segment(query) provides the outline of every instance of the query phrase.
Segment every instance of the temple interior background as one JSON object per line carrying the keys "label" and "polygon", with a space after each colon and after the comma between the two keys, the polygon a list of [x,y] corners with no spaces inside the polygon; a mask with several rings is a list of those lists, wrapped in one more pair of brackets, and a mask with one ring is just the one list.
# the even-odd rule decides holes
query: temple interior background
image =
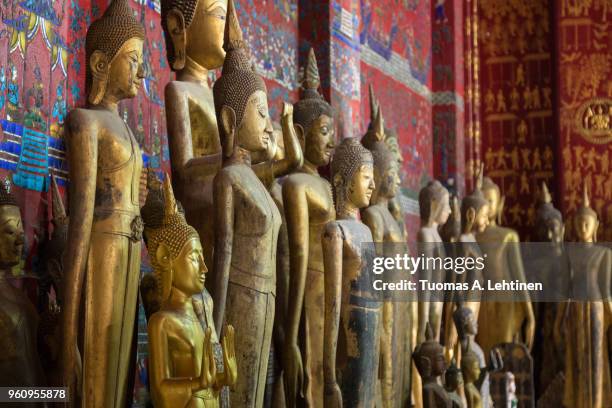
{"label": "temple interior background", "polygon": [[[568,221],[579,205],[583,186],[589,187],[592,206],[601,218],[599,241],[612,241],[612,182],[610,162],[612,154],[612,1],[604,0],[238,0],[235,5],[258,71],[266,78],[272,119],[279,122],[283,101],[297,101],[303,69],[310,46],[315,48],[319,63],[323,94],[336,110],[338,137],[363,136],[370,121],[369,84],[373,85],[384,112],[386,126],[398,134],[403,155],[402,198],[410,240],[414,241],[419,224],[418,191],[428,181],[435,178],[460,197],[473,187],[475,169],[483,162],[486,174],[498,184],[506,198],[503,224],[518,230],[522,241],[532,240],[536,199],[543,180],[552,189],[555,205]],[[55,175],[63,193],[68,182],[62,129],[68,110],[85,104],[85,34],[88,26],[108,6],[108,0],[1,0],[0,5],[0,177],[12,176],[26,229],[25,272],[36,275],[41,267],[40,247],[50,232],[50,173]],[[137,98],[122,102],[121,111],[142,146],[146,166],[160,173],[170,170],[164,109],[164,87],[173,75],[168,65],[160,19],[160,0],[131,0],[131,5],[145,27],[145,83]],[[146,322],[141,318],[139,365],[143,365],[146,354]],[[570,241],[574,233],[567,222],[567,236]],[[143,262],[143,274],[150,271],[150,264]],[[210,73],[211,84],[219,73]]]}

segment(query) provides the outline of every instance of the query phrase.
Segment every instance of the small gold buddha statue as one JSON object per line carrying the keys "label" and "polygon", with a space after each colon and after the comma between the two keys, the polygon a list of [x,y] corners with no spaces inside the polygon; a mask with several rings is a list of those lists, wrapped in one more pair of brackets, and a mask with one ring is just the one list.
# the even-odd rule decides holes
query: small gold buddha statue
{"label": "small gold buddha statue", "polygon": [[[23,253],[24,239],[24,231],[19,207],[13,194],[11,182],[7,179],[0,184],[0,253],[0,330],[1,334],[0,339],[0,383],[4,387],[39,387],[45,385],[37,349],[37,341],[38,317],[36,310],[24,292],[14,287],[9,280],[12,275],[12,269],[19,265]],[[28,407],[35,407],[35,402],[22,405]]]}
{"label": "small gold buddha statue", "polygon": [[[71,219],[64,259],[63,356],[62,360],[63,384],[74,390],[76,377],[82,378],[82,406],[110,408],[125,406],[128,395],[128,377],[136,312],[141,251],[142,225],[139,206],[140,178],[142,166],[142,154],[134,135],[118,113],[118,101],[136,96],[144,74],[142,62],[143,54],[144,29],[135,18],[127,0],[113,0],[101,18],[92,23],[88,30],[86,41],[86,80],[88,92],[88,107],[73,110],[67,118],[65,139],[70,170],[69,212]],[[83,364],[81,377],[78,362],[81,354]],[[77,395],[71,392],[71,402],[75,403]],[[77,344],[83,345],[79,352]]]}
{"label": "small gold buddha statue", "polygon": [[[400,227],[389,211],[389,200],[397,195],[400,182],[397,163],[384,140],[384,124],[381,109],[378,105],[378,111],[375,115],[368,131],[361,141],[372,153],[374,161],[374,174],[375,188],[369,206],[361,211],[363,223],[370,228],[375,243],[385,244],[394,244],[390,246],[381,246],[381,250],[387,249],[387,254],[381,252],[380,256],[393,256],[397,253],[403,254],[407,252],[407,245]],[[396,301],[390,296],[384,300],[382,322],[383,326],[381,338],[381,367],[380,371],[381,383],[382,404],[387,407],[400,406],[409,396],[403,394],[403,375],[409,375],[410,371],[404,373],[405,358],[410,360],[410,356],[405,356],[406,341],[410,344],[409,349],[413,343],[409,335],[412,331],[412,321],[416,322],[417,302]],[[415,316],[409,315],[412,310]],[[395,272],[394,277],[400,277]]]}
{"label": "small gold buddha statue", "polygon": [[568,255],[573,274],[572,289],[576,300],[562,303],[558,309],[555,324],[555,337],[565,339],[565,388],[563,402],[564,406],[576,408],[603,408],[609,406],[612,395],[610,360],[612,313],[612,302],[610,282],[612,282],[612,249],[596,244],[599,221],[597,213],[591,208],[587,189],[585,185],[582,205],[578,208],[573,221],[579,244],[568,247]]}
{"label": "small gold buddha statue", "polygon": [[187,219],[199,232],[205,252],[205,260],[208,265],[212,264],[214,232],[213,217],[208,216],[213,212],[212,191],[212,180],[221,166],[221,150],[212,90],[208,81],[208,72],[221,67],[226,56],[223,46],[224,30],[227,11],[227,0],[161,0],[161,25],[164,31],[168,62],[171,68],[176,74],[176,80],[168,83],[165,89],[165,100],[169,150],[171,158],[173,184],[178,198],[185,206]]}
{"label": "small gold buddha statue", "polygon": [[464,380],[464,386],[467,408],[483,408],[483,403],[481,395],[475,383],[481,376],[480,360],[476,354],[471,349],[471,339],[469,339],[462,352],[461,367]]}
{"label": "small gold buddha statue", "polygon": [[[203,259],[203,252],[197,231],[187,224],[183,215],[179,212],[168,176],[164,182],[163,201],[147,200],[146,235],[147,248],[151,256],[151,262],[159,291],[160,307],[148,320],[151,382],[152,397],[156,407],[189,407],[216,408],[220,406],[220,391],[223,386],[232,386],[238,377],[234,345],[234,332],[231,326],[226,327],[223,342],[223,372],[218,374],[215,359],[216,334],[213,325],[206,327],[200,322],[201,306],[197,297],[203,292],[207,269]],[[207,312],[212,308],[211,302],[206,302]]]}
{"label": "small gold buddha statue", "polygon": [[434,337],[433,329],[427,322],[425,332],[425,341],[419,344],[415,349],[413,353],[413,357],[414,361],[422,380],[422,388],[423,408],[452,408],[452,402],[446,391],[438,382],[439,377],[445,374],[447,366],[444,354],[444,349]]}
{"label": "small gold buddha statue", "polygon": [[[484,177],[482,185],[482,192],[489,205],[489,225],[481,232],[476,232],[476,239],[485,257],[484,278],[498,282],[504,279],[508,281],[517,280],[521,282],[526,282],[521,254],[519,246],[520,242],[518,234],[515,230],[499,226],[498,221],[501,217],[504,199],[498,186],[488,177]],[[535,328],[535,318],[529,295],[526,291],[522,295],[523,301],[507,302],[492,301],[483,296],[478,315],[478,322],[480,329],[477,340],[487,358],[492,348],[501,343],[512,343],[517,333],[522,334],[521,339],[530,349],[532,345]]]}
{"label": "small gold buddha statue", "polygon": [[325,289],[324,303],[325,307],[324,357],[325,407],[338,407],[343,406],[361,408],[374,407],[380,355],[380,339],[382,327],[382,304],[380,295],[373,290],[371,273],[367,269],[375,257],[374,248],[367,244],[373,242],[370,229],[359,220],[359,210],[368,206],[375,187],[372,155],[356,138],[346,138],[336,147],[331,165],[331,172],[335,198],[337,219],[328,223],[325,227],[322,240],[325,271],[324,275]]}
{"label": "small gold buddha statue", "polygon": [[236,384],[230,391],[231,406],[250,407],[261,407],[263,402],[269,354],[272,338],[275,304],[277,239],[281,221],[280,213],[270,194],[251,168],[251,153],[267,151],[273,130],[269,115],[266,88],[262,78],[253,70],[246,43],[243,39],[233,2],[229,0],[224,45],[226,56],[221,77],[216,82],[213,89],[217,118],[223,153],[223,166],[215,176],[213,189],[215,226],[214,280],[214,318],[216,327],[219,332],[224,321],[236,327],[236,348],[239,352],[236,357],[241,374]]}
{"label": "small gold buddha statue", "polygon": [[[438,230],[439,226],[446,223],[451,212],[448,190],[439,181],[431,181],[419,192],[419,202],[421,226],[417,234],[418,254],[423,254],[427,257],[435,257],[444,259],[446,255],[444,246]],[[419,291],[419,317],[417,339],[419,343],[424,340],[425,323],[429,323],[432,327],[435,339],[439,341],[442,321],[443,301],[437,293],[437,299],[430,301],[432,294],[428,291]],[[420,279],[425,279],[431,282],[444,282],[447,277],[444,270],[422,268],[418,273]]]}
{"label": "small gold buddha statue", "polygon": [[[334,116],[333,109],[318,92],[320,81],[314,50],[311,48],[305,73],[303,98],[294,105],[294,124],[304,155],[304,164],[287,177],[283,184],[282,190],[288,236],[290,281],[283,356],[285,391],[288,406],[293,406],[303,398],[307,406],[324,406],[323,362],[325,314],[323,300],[325,291],[323,254],[321,236],[326,224],[336,218],[330,183],[319,175],[318,169],[329,164],[334,145]],[[299,338],[300,331],[304,334]]]}

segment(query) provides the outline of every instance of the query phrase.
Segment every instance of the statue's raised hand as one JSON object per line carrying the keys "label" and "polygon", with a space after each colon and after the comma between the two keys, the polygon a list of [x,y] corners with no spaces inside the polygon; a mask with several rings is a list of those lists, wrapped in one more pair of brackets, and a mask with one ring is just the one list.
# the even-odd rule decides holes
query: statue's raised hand
{"label": "statue's raised hand", "polygon": [[203,389],[208,389],[213,387],[216,377],[216,368],[213,349],[212,336],[212,332],[211,328],[207,328],[205,332],[205,336],[202,355],[202,364],[200,378],[200,387]]}
{"label": "statue's raised hand", "polygon": [[222,385],[229,386],[233,386],[236,382],[238,374],[237,371],[237,365],[235,353],[234,338],[234,329],[232,325],[227,325],[224,331],[225,335],[222,342],[224,366],[224,376]]}

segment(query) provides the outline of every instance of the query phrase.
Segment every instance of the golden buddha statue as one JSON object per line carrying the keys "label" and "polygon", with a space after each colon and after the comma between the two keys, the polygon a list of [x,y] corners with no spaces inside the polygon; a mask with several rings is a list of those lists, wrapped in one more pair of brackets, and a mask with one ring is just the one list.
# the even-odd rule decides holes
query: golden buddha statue
{"label": "golden buddha statue", "polygon": [[481,395],[475,383],[481,377],[480,358],[471,350],[471,339],[469,339],[463,349],[461,364],[461,368],[464,380],[464,387],[467,405],[467,408],[483,408],[483,403]]}
{"label": "golden buddha statue", "polygon": [[359,210],[368,206],[375,187],[372,155],[356,138],[345,138],[334,151],[331,169],[336,205],[337,220],[329,222],[325,227],[322,240],[324,260],[325,304],[324,359],[325,404],[320,406],[337,408],[342,406],[360,408],[372,407],[375,403],[375,393],[379,367],[382,308],[380,294],[373,290],[371,273],[367,269],[375,257],[374,248],[364,244],[373,243],[370,229],[359,220]]}
{"label": "golden buddha statue", "polygon": [[[120,100],[136,97],[144,73],[142,65],[144,29],[135,18],[126,0],[113,0],[102,17],[89,27],[86,40],[88,108],[72,110],[66,122],[66,139],[70,179],[69,212],[71,218],[64,260],[65,273],[63,335],[63,384],[74,389],[79,366],[78,331],[81,319],[80,312],[84,312],[82,339],[82,406],[102,408],[125,407],[128,394],[128,377],[136,312],[140,263],[142,228],[139,206],[139,192],[142,163],[141,151],[132,132],[119,116],[117,105]],[[71,394],[71,401],[75,401],[76,394]]]}
{"label": "golden buddha statue", "polygon": [[610,282],[612,281],[612,249],[596,245],[599,222],[597,213],[591,208],[587,189],[585,186],[582,206],[575,213],[573,223],[580,245],[570,246],[568,254],[573,275],[572,288],[575,296],[583,298],[563,303],[558,308],[555,324],[555,337],[565,339],[565,388],[563,402],[564,406],[575,408],[606,408],[612,399],[612,390],[610,364],[610,351],[612,344],[610,337],[612,322],[612,302]]}
{"label": "golden buddha statue", "polygon": [[214,178],[215,236],[214,269],[214,319],[218,332],[224,321],[237,329],[236,339],[237,361],[241,374],[236,384],[230,391],[231,406],[250,407],[262,407],[263,401],[275,307],[276,248],[281,216],[270,194],[251,168],[251,153],[266,151],[273,131],[268,110],[266,87],[262,79],[252,68],[247,47],[242,35],[232,0],[229,0],[224,45],[227,53],[221,77],[217,80],[213,88],[217,118],[223,151],[223,166]]}
{"label": "golden buddha statue", "polygon": [[[288,233],[290,280],[288,307],[286,314],[285,339],[283,354],[283,366],[287,405],[294,406],[302,397],[308,406],[324,406],[323,362],[325,313],[323,301],[325,291],[323,254],[321,236],[326,224],[336,218],[330,183],[318,174],[318,169],[329,164],[334,145],[334,109],[317,93],[320,82],[315,54],[311,48],[306,69],[304,84],[304,97],[294,106],[294,124],[304,155],[303,166],[287,177],[283,184],[282,192]],[[299,342],[300,330],[302,335]]]}
{"label": "golden buddha statue", "polygon": [[[482,192],[483,178],[483,166],[477,175],[476,186],[473,192],[463,198],[460,209],[461,217],[461,234],[459,237],[459,256],[466,258],[471,258],[476,259],[483,256],[482,251],[476,239],[476,235],[484,232],[489,225],[489,203]],[[477,322],[478,319],[480,304],[480,298],[479,293],[471,291],[465,300],[465,306],[471,310]],[[477,280],[483,285],[483,279],[482,272],[475,268],[465,272],[462,277],[463,282],[473,282]]]}
{"label": "golden buddha statue", "polygon": [[[389,128],[385,128],[385,142],[392,153],[398,167],[398,176],[403,164],[403,157],[399,143],[397,132]],[[405,223],[404,214],[401,204],[400,199],[401,194],[399,193],[389,200],[389,210],[398,224],[406,241],[408,237]],[[378,107],[378,103],[374,91],[373,85],[370,83],[369,90],[371,119],[373,120]],[[411,354],[412,350],[411,349],[407,351]],[[405,382],[406,388],[409,384]]]}
{"label": "golden buddha statue", "polygon": [[303,163],[303,156],[299,141],[293,125],[293,105],[284,102],[281,123],[277,126],[273,123],[274,130],[266,151],[254,153],[252,157],[253,170],[264,184],[272,197],[281,215],[282,222],[277,243],[276,270],[276,298],[275,317],[273,331],[273,341],[270,350],[264,407],[271,407],[280,408],[285,406],[286,400],[281,372],[282,362],[281,358],[285,340],[285,325],[289,293],[289,246],[285,218],[281,184],[279,178],[297,167],[301,167]]}
{"label": "golden buddha statue", "polygon": [[225,58],[225,51],[223,47],[223,38],[227,8],[227,0],[161,0],[161,21],[165,36],[168,62],[172,70],[176,72],[176,80],[168,83],[165,89],[165,100],[169,148],[171,159],[173,183],[178,199],[185,205],[187,220],[199,232],[205,252],[205,261],[208,265],[212,264],[214,232],[214,218],[209,216],[213,212],[212,191],[213,178],[221,166],[221,148],[212,91],[208,82],[208,71],[220,68]]}
{"label": "golden buddha statue", "polygon": [[[520,242],[517,232],[509,228],[505,228],[498,225],[497,220],[502,215],[504,199],[498,186],[489,177],[484,177],[482,185],[482,192],[489,205],[489,224],[484,231],[476,233],[476,239],[485,257],[484,278],[494,281],[500,281],[504,279],[508,281],[515,280],[525,283],[525,275],[519,246]],[[516,334],[522,334],[522,340],[528,348],[532,346],[535,328],[535,319],[529,295],[526,291],[523,295],[523,301],[507,302],[498,302],[482,298],[478,315],[478,324],[480,328],[477,339],[487,359],[492,348],[501,343],[513,343]]]}
{"label": "golden buddha statue", "polygon": [[212,306],[211,302],[205,302],[206,306],[199,304],[197,298],[203,291],[207,269],[203,259],[203,252],[197,231],[187,224],[183,215],[179,212],[168,176],[164,181],[163,202],[158,195],[146,203],[145,231],[147,246],[158,287],[161,306],[148,320],[150,356],[151,390],[155,407],[190,407],[215,408],[220,406],[220,391],[223,386],[232,386],[237,380],[237,368],[234,347],[234,330],[228,325],[223,342],[223,372],[218,374],[215,359],[216,332],[213,325],[203,326],[200,321],[201,307],[209,313]]}
{"label": "golden buddha statue", "polygon": [[[374,163],[374,175],[375,187],[369,206],[361,211],[363,223],[370,228],[375,243],[395,244],[390,247],[380,246],[383,250],[387,247],[387,254],[381,252],[381,256],[394,256],[396,252],[402,254],[407,252],[407,245],[400,227],[389,211],[389,200],[396,197],[400,183],[397,163],[384,140],[384,126],[380,105],[375,115],[368,131],[362,140],[365,147],[372,152]],[[410,360],[410,356],[405,355],[406,341],[410,344],[407,349],[412,349],[413,340],[410,335],[413,323],[417,320],[417,302],[395,301],[390,297],[383,302],[382,332],[381,339],[381,390],[383,407],[404,406],[410,394],[403,392],[403,375],[410,375],[410,370],[404,374],[405,359]]]}
{"label": "golden buddha statue", "polygon": [[452,402],[446,391],[438,382],[438,377],[444,375],[447,368],[446,361],[444,355],[444,349],[434,337],[433,329],[427,321],[425,332],[425,341],[419,344],[415,349],[413,353],[413,359],[423,382],[422,393],[423,400],[422,405],[423,408],[452,408]]}
{"label": "golden buddha statue", "polygon": [[[421,227],[417,233],[418,253],[423,254],[427,257],[436,257],[444,259],[446,255],[444,246],[438,231],[439,226],[446,223],[451,212],[448,190],[439,181],[431,181],[419,192],[419,203],[421,223]],[[432,294],[427,291],[419,291],[419,311],[417,339],[418,344],[423,342],[426,322],[431,325],[436,340],[440,340],[440,334],[442,321],[443,303],[438,293],[437,300],[430,301]],[[446,278],[445,270],[421,269],[419,273],[419,279],[425,279],[431,282],[444,282]]]}
{"label": "golden buddha statue", "polygon": [[[0,383],[4,387],[39,387],[45,385],[37,349],[38,316],[36,310],[24,292],[14,287],[8,280],[12,275],[12,269],[19,265],[23,253],[24,239],[24,231],[19,207],[13,195],[11,182],[7,178],[0,186],[0,221],[2,228],[0,235],[0,311],[0,348],[2,352],[0,359]],[[23,406],[32,407],[37,406],[34,402]]]}

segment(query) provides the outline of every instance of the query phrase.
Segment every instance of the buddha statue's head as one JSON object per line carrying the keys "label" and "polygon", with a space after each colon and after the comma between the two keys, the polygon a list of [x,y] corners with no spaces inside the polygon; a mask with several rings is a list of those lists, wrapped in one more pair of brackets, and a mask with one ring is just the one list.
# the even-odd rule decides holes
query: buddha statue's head
{"label": "buddha statue's head", "polygon": [[180,212],[171,187],[170,178],[166,175],[163,185],[163,194],[157,194],[152,196],[145,206],[148,210],[143,212],[143,218],[145,222],[145,232],[147,248],[151,258],[151,262],[157,281],[161,304],[168,300],[173,290],[177,291],[188,297],[199,293],[203,290],[207,269],[203,259],[203,252],[199,237],[195,229],[186,223],[184,215]]}
{"label": "buddha statue's head", "polygon": [[385,128],[385,143],[387,144],[399,166],[401,166],[404,161],[399,143],[399,139],[396,131],[389,128]]}
{"label": "buddha statue's head", "polygon": [[421,377],[424,381],[431,380],[444,374],[447,368],[446,361],[444,355],[444,350],[440,343],[434,339],[433,330],[429,322],[428,322],[426,326],[425,336],[426,340],[415,348],[413,354],[413,358],[417,369]]}
{"label": "buddha statue's head", "polygon": [[462,387],[463,383],[463,379],[462,374],[457,365],[455,359],[453,359],[445,373],[445,379],[444,383],[445,389],[449,392],[455,392]]}
{"label": "buddha statue's head", "polygon": [[446,223],[439,228],[439,232],[441,237],[444,242],[451,243],[457,242],[461,234],[462,229],[461,226],[461,214],[458,197],[456,195],[452,195],[450,199],[450,204],[451,212],[449,217]]}
{"label": "buddha statue's head", "polygon": [[334,114],[331,106],[319,93],[320,78],[315,54],[312,47],[309,52],[308,62],[303,83],[304,95],[294,106],[294,126],[303,151],[305,161],[317,167],[326,166],[330,161],[335,144],[335,133]]}
{"label": "buddha statue's head", "polygon": [[597,232],[599,225],[599,219],[597,214],[590,206],[590,200],[586,184],[583,191],[583,202],[576,212],[574,219],[574,228],[576,236],[579,242],[590,243],[597,242]]}
{"label": "buddha statue's head", "polygon": [[464,347],[462,351],[461,366],[463,377],[466,383],[473,383],[479,379],[481,371],[480,362],[478,357],[472,349],[471,344],[472,340],[468,339],[466,347]]}
{"label": "buddha statue's head", "polygon": [[268,109],[267,92],[264,81],[255,71],[254,67],[251,63],[249,53],[243,37],[234,6],[233,0],[229,0],[224,41],[224,47],[226,54],[221,77],[215,82],[213,90],[217,119],[220,133],[224,157],[231,157],[234,153],[235,147],[239,147],[249,152],[265,152],[268,147],[273,131]]}
{"label": "buddha statue's head", "polygon": [[372,154],[355,138],[344,138],[336,148],[331,163],[331,174],[336,206],[336,210],[339,215],[344,214],[348,208],[362,209],[368,206],[375,186]]}
{"label": "buddha statue's head", "polygon": [[482,184],[482,193],[489,204],[489,213],[488,217],[491,225],[496,225],[500,217],[502,210],[503,212],[504,199],[501,194],[501,191],[499,187],[492,179],[488,177],[484,177]]}
{"label": "buddha statue's head", "polygon": [[483,169],[481,167],[477,177],[475,190],[463,198],[461,206],[461,214],[462,232],[468,234],[473,232],[482,233],[489,224],[489,213],[490,206],[489,202],[482,192],[483,181]]}
{"label": "buddha statue's head", "polygon": [[419,192],[419,204],[421,221],[422,225],[430,225],[434,223],[438,225],[444,225],[450,216],[451,211],[449,199],[450,197],[448,191],[439,181],[435,180],[430,182]]}
{"label": "buddha statue's head", "polygon": [[563,242],[565,232],[565,228],[561,212],[556,209],[553,205],[551,195],[545,182],[543,182],[540,193],[540,204],[537,211],[536,218],[536,236],[538,241],[545,242],[551,242],[557,244]]}
{"label": "buddha statue's head", "polygon": [[92,23],[88,30],[86,38],[86,56],[87,66],[86,70],[88,93],[88,100],[91,105],[99,105],[105,98],[114,102],[136,96],[144,75],[143,64],[143,43],[145,36],[143,27],[135,18],[131,9],[126,0],[113,0],[102,17]]}
{"label": "buddha statue's head", "polygon": [[399,165],[385,141],[385,134],[381,109],[379,106],[373,124],[362,140],[362,145],[372,152],[374,163],[374,179],[376,187],[373,196],[372,201],[377,202],[379,198],[385,198],[389,199],[395,197],[398,192],[400,184],[399,173]]}
{"label": "buddha statue's head", "polygon": [[272,126],[273,130],[266,150],[264,151],[255,152],[252,156],[252,163],[255,164],[272,160],[277,161],[283,160],[285,156],[284,147],[283,135],[281,125],[276,122],[272,122]]}
{"label": "buddha statue's head", "polygon": [[9,179],[5,179],[0,185],[0,267],[4,269],[9,269],[19,264],[22,256],[24,245],[24,231],[20,211],[12,191],[12,185]]}
{"label": "buddha statue's head", "polygon": [[186,59],[190,58],[199,65],[209,70],[221,68],[225,57],[225,51],[223,47],[225,22],[227,13],[227,0],[161,0],[161,22],[165,37],[168,62],[174,71],[180,71],[185,67]]}
{"label": "buddha statue's head", "polygon": [[459,302],[456,309],[453,313],[453,319],[459,338],[462,339],[468,338],[470,336],[475,336],[478,331],[478,324],[473,312],[470,308],[466,307],[461,303]]}

